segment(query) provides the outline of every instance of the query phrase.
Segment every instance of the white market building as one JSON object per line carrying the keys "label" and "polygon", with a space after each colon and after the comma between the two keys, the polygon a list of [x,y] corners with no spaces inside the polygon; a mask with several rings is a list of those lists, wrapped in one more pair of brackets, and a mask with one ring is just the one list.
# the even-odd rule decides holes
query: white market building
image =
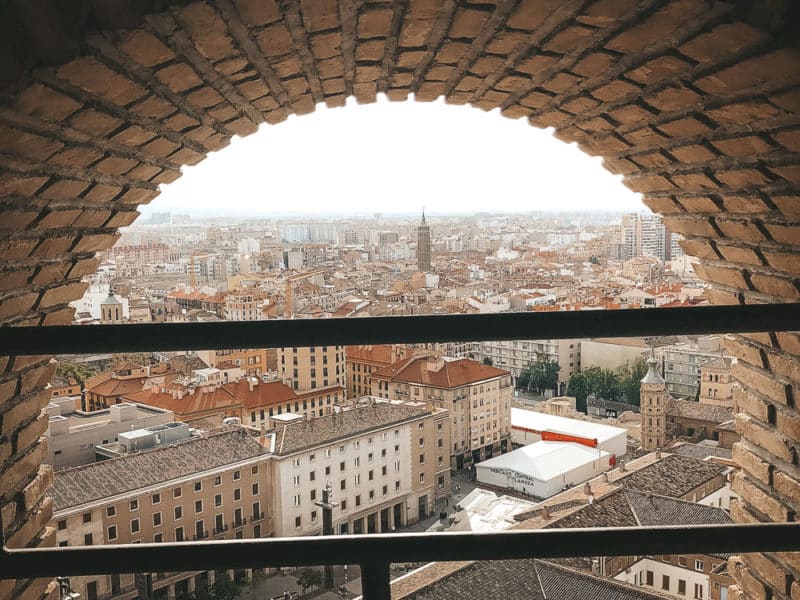
{"label": "white market building", "polygon": [[476,474],[478,483],[497,488],[511,490],[530,496],[543,499],[553,496],[568,487],[579,484],[599,475],[613,467],[612,454],[599,448],[593,448],[574,442],[540,441],[480,463],[476,464]]}
{"label": "white market building", "polygon": [[[511,437],[513,445],[524,446],[543,440],[550,441],[572,441],[589,446],[595,446],[618,458],[627,453],[627,429],[581,420],[557,416],[545,413],[516,408],[511,408]],[[566,436],[575,439],[570,440]]]}

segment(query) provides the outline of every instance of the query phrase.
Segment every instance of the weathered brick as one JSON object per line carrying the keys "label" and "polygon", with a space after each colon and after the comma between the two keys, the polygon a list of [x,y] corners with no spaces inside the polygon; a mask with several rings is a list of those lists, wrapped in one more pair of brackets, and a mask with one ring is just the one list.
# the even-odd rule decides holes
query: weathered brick
{"label": "weathered brick", "polygon": [[781,435],[775,430],[763,425],[746,414],[740,413],[736,415],[736,428],[738,433],[744,438],[753,444],[765,450],[781,460],[791,464],[793,458],[793,452],[788,440]]}
{"label": "weathered brick", "polygon": [[712,129],[696,118],[692,117],[685,117],[657,125],[658,130],[671,137],[690,137],[694,136],[707,135]]}
{"label": "weathered brick", "polygon": [[592,91],[590,95],[604,102],[608,102],[617,100],[625,96],[638,92],[639,88],[633,84],[620,80],[615,80]]}
{"label": "weathered brick", "polygon": [[741,61],[729,67],[693,82],[696,87],[710,94],[723,95],[753,87],[763,87],[776,88],[786,83],[798,80],[800,76],[795,68],[800,57],[800,51],[793,48],[782,48],[772,52]]}
{"label": "weathered brick", "polygon": [[709,161],[717,157],[717,155],[705,146],[697,144],[691,144],[693,145],[684,146],[670,149],[669,152],[679,160],[685,163],[696,163]]}
{"label": "weathered brick", "polygon": [[771,398],[771,399],[784,405],[789,405],[789,383],[774,374],[744,363],[739,363],[733,366],[733,373],[735,378],[743,384],[757,390]]}
{"label": "weathered brick", "polygon": [[116,175],[120,175],[129,171],[138,164],[138,161],[134,159],[117,156],[110,156],[97,163],[94,167],[95,170],[103,174]]}
{"label": "weathered brick", "polygon": [[174,53],[152,34],[146,31],[140,30],[134,30],[123,35],[118,45],[121,50],[130,56],[133,60],[146,67],[153,67],[175,57]]}
{"label": "weathered brick", "polygon": [[52,518],[54,501],[52,497],[46,497],[38,508],[27,515],[20,528],[7,538],[7,545],[11,548],[23,548],[27,546],[39,532],[43,530],[47,523]]}
{"label": "weathered brick", "polygon": [[0,195],[13,195],[28,196],[32,195],[45,184],[49,180],[49,176],[27,175],[11,172],[2,172],[0,175]]}
{"label": "weathered brick", "polygon": [[773,223],[765,222],[764,225],[771,236],[776,242],[793,246],[800,245],[800,225],[777,223]]}
{"label": "weathered brick", "polygon": [[37,308],[45,308],[56,305],[69,303],[81,297],[88,287],[88,282],[76,282],[48,289],[44,292]]}
{"label": "weathered brick", "polygon": [[515,29],[533,30],[541,24],[545,19],[560,3],[555,0],[523,0],[513,12],[508,20],[508,26]]}
{"label": "weathered brick", "polygon": [[695,238],[693,239],[684,239],[679,242],[681,246],[688,255],[703,259],[710,259],[715,260],[719,257],[715,251],[713,242],[706,239],[701,239]]}
{"label": "weathered brick", "polygon": [[727,286],[739,289],[748,289],[748,285],[744,275],[744,271],[739,268],[724,266],[717,264],[712,264],[708,263],[703,265],[704,275],[709,280]]}
{"label": "weathered brick", "polygon": [[722,152],[727,155],[736,157],[743,156],[748,156],[762,153],[770,151],[772,146],[759,136],[750,135],[742,137],[712,141],[711,143]]}
{"label": "weathered brick", "polygon": [[72,323],[74,317],[75,309],[76,308],[68,306],[47,312],[42,319],[40,325],[45,326],[68,325]]}
{"label": "weathered brick", "polygon": [[743,22],[719,24],[708,32],[695,37],[680,46],[681,53],[701,63],[719,62],[737,55],[748,49],[752,48],[769,40],[768,34]]}
{"label": "weathered brick", "polygon": [[767,165],[770,172],[775,174],[784,179],[791,184],[795,186],[800,185],[800,164],[795,164],[791,165],[783,165],[779,166],[771,165]]}
{"label": "weathered brick", "polygon": [[754,272],[751,277],[751,281],[757,290],[765,294],[780,298],[797,300],[800,299],[800,293],[794,280],[788,277],[766,273]]}
{"label": "weathered brick", "polygon": [[0,152],[24,158],[36,160],[45,160],[63,148],[64,144],[59,141],[11,127],[6,125],[0,124]]}
{"label": "weathered brick", "polygon": [[792,576],[788,571],[772,561],[764,555],[759,553],[749,553],[742,555],[749,567],[755,571],[759,576],[781,593],[788,593],[792,580]]}
{"label": "weathered brick", "polygon": [[43,229],[70,227],[81,213],[81,209],[65,209],[63,210],[52,210],[45,215],[37,224],[37,227]]}
{"label": "weathered brick", "polygon": [[796,442],[800,443],[800,418],[795,413],[787,411],[778,411],[776,418],[777,420],[777,427],[780,432],[788,438]]}
{"label": "weathered brick", "polygon": [[778,108],[767,102],[756,100],[749,100],[730,104],[714,109],[707,110],[706,115],[722,125],[748,125],[754,122],[771,119],[785,115],[785,111]]}
{"label": "weathered brick", "polygon": [[779,251],[768,249],[763,249],[762,252],[770,266],[776,270],[794,275],[800,275],[800,253]]}
{"label": "weathered brick", "polygon": [[777,499],[771,496],[749,481],[745,479],[741,472],[735,475],[731,487],[733,492],[737,494],[746,501],[750,506],[776,522],[785,522],[789,521],[791,511]]}
{"label": "weathered brick", "polygon": [[748,168],[744,169],[738,169],[727,171],[716,172],[715,176],[723,183],[734,189],[751,188],[756,188],[768,184],[769,180],[762,172],[756,169]]}
{"label": "weathered brick", "polygon": [[[735,263],[744,263],[750,265],[762,265],[763,263],[758,253],[752,248],[746,246],[730,245],[719,243],[717,247],[724,258],[728,261]],[[758,290],[758,285],[755,286]]]}
{"label": "weathered brick", "polygon": [[234,47],[230,38],[227,34],[227,29],[225,23],[216,11],[210,6],[200,3],[193,3],[180,10],[180,15],[182,24],[191,36],[201,54],[211,60],[218,60],[234,53]]}
{"label": "weathered brick", "polygon": [[733,452],[733,460],[748,473],[749,476],[754,477],[767,486],[772,486],[772,474],[774,469],[774,465],[755,454],[752,449],[747,447],[745,442],[734,443]]}
{"label": "weathered brick", "polygon": [[43,463],[46,456],[46,444],[41,441],[32,447],[27,453],[15,455],[13,463],[7,466],[3,473],[3,477],[0,477],[0,496],[5,496],[23,486],[34,477],[39,466]]}
{"label": "weathered brick", "polygon": [[724,337],[724,345],[727,352],[733,356],[750,364],[760,367],[765,367],[764,356],[761,349],[756,345],[745,339],[740,336],[734,335],[728,335]]}
{"label": "weathered brick", "polygon": [[24,89],[17,97],[16,109],[23,113],[46,121],[61,122],[82,107],[78,101],[39,83],[35,83]]}
{"label": "weathered brick", "polygon": [[23,269],[4,270],[0,271],[0,292],[3,292],[17,289],[24,286],[28,282],[29,278],[33,276],[34,272],[34,268],[21,268]]}
{"label": "weathered brick", "polygon": [[137,211],[116,211],[105,224],[105,227],[112,228],[126,227],[134,222],[140,213]]}
{"label": "weathered brick", "polygon": [[795,152],[800,152],[800,128],[795,128],[777,132],[772,134],[772,138],[788,150]]}
{"label": "weathered brick", "polygon": [[69,62],[58,69],[58,76],[83,89],[115,104],[125,105],[143,96],[145,92],[143,88],[128,78],[112,70],[93,57],[82,57]]}
{"label": "weathered brick", "polygon": [[650,85],[673,77],[689,70],[691,67],[689,63],[677,57],[668,55],[656,58],[626,73],[625,76],[629,79],[645,85]]}
{"label": "weathered brick", "polygon": [[694,192],[699,192],[711,190],[717,190],[719,186],[704,173],[696,172],[697,173],[674,174],[670,176],[670,180],[677,186],[684,190]]}
{"label": "weathered brick", "polygon": [[272,57],[280,56],[287,53],[291,50],[293,43],[291,36],[287,28],[281,24],[276,24],[264,29],[257,37],[258,42],[265,55]]}
{"label": "weathered brick", "polygon": [[668,181],[665,177],[658,175],[641,175],[637,176],[629,176],[624,179],[623,184],[630,189],[636,192],[647,193],[652,192],[669,190],[674,188],[673,184]]}
{"label": "weathered brick", "polygon": [[689,212],[694,213],[717,213],[721,210],[716,200],[710,196],[700,195],[691,196],[686,195],[680,197],[679,200],[680,204]]}
{"label": "weathered brick", "polygon": [[749,219],[743,218],[724,218],[720,217],[715,221],[724,235],[735,240],[741,240],[751,242],[760,242],[766,239],[756,223]]}
{"label": "weathered brick", "polygon": [[675,233],[679,233],[688,236],[717,237],[716,231],[708,218],[678,217],[665,217],[664,221],[669,230]]}
{"label": "weathered brick", "polygon": [[561,30],[548,40],[542,47],[545,51],[563,54],[576,49],[586,47],[590,42],[592,37],[597,30],[579,25],[571,25]]}
{"label": "weathered brick", "polygon": [[668,112],[685,110],[699,105],[702,101],[702,96],[690,89],[683,86],[671,86],[659,91],[652,96],[648,96],[644,97],[645,102],[649,105],[661,111]]}
{"label": "weathered brick", "polygon": [[49,417],[42,411],[33,421],[27,424],[21,429],[17,431],[14,437],[14,452],[17,453],[23,452],[40,438],[44,434],[48,427]]}
{"label": "weathered brick", "polygon": [[484,11],[467,8],[459,8],[456,12],[450,27],[449,34],[450,38],[475,38],[488,20],[490,13]]}
{"label": "weathered brick", "polygon": [[21,316],[25,314],[32,309],[40,294],[32,292],[28,292],[16,296],[4,298],[0,302],[0,322],[8,320],[14,317]]}
{"label": "weathered brick", "polygon": [[234,0],[236,7],[245,23],[254,26],[264,25],[270,23],[280,20],[281,16],[281,12],[278,8],[275,0]]}
{"label": "weathered brick", "polygon": [[[48,383],[52,380],[55,374],[56,365],[53,360],[48,363],[39,367],[29,369],[20,376],[20,383],[19,394],[23,396],[29,393],[44,387]],[[26,398],[26,402],[32,402],[32,401]],[[46,402],[39,407],[42,408]]]}
{"label": "weathered brick", "polygon": [[42,286],[59,282],[64,280],[68,271],[71,266],[71,262],[67,261],[61,261],[59,262],[42,264],[31,280],[31,284]]}

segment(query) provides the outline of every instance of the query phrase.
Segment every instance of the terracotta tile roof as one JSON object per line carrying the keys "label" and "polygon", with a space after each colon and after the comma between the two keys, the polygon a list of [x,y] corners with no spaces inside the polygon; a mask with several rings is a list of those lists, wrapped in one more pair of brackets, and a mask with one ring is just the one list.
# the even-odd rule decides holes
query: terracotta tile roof
{"label": "terracotta tile roof", "polygon": [[54,499],[54,510],[58,511],[154,485],[267,454],[256,438],[247,435],[243,428],[202,437],[194,438],[184,442],[56,472],[50,494]]}
{"label": "terracotta tile roof", "polygon": [[177,416],[182,418],[188,416],[214,411],[241,413],[242,405],[239,399],[235,397],[230,389],[224,386],[219,388],[205,388],[199,387],[194,389],[193,393],[185,392],[182,397],[178,397],[169,392],[161,392],[156,388],[125,395],[124,399],[130,401],[170,410]]}
{"label": "terracotta tile roof", "polygon": [[669,399],[667,406],[667,417],[672,416],[706,421],[716,423],[723,423],[734,419],[734,413],[732,409],[720,406],[685,400]]}
{"label": "terracotta tile roof", "polygon": [[437,360],[419,356],[415,356],[397,362],[378,370],[372,374],[373,378],[389,379],[402,382],[429,385],[442,388],[455,388],[508,375],[509,371],[501,369],[468,359],[446,360]]}

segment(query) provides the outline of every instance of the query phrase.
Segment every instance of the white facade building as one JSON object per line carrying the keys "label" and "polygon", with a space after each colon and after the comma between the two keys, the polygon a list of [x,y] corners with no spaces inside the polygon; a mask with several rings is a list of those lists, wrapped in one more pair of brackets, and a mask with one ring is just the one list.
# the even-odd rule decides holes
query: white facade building
{"label": "white facade building", "polygon": [[512,490],[527,495],[543,499],[551,497],[564,489],[584,482],[610,469],[611,454],[598,448],[592,448],[573,442],[540,441],[508,453],[477,464],[476,469],[478,482],[493,487]]}
{"label": "white facade building", "polygon": [[596,440],[598,448],[617,457],[625,455],[627,451],[627,429],[602,424],[517,408],[511,408],[512,442],[516,445],[528,445],[548,437],[547,433],[564,435],[585,440]]}

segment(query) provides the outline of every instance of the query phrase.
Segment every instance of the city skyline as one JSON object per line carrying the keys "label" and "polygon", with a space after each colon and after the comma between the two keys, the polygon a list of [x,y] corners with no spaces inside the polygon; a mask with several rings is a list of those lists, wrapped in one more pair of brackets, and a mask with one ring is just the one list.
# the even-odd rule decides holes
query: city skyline
{"label": "city skyline", "polygon": [[[397,105],[384,100],[368,106],[349,105],[345,112],[319,106],[313,114],[272,126],[266,125],[246,139],[235,138],[229,147],[210,155],[202,164],[184,168],[182,178],[166,187],[144,212],[172,211],[239,215],[290,212],[297,214],[372,212],[418,213],[424,203],[430,214],[476,212],[485,210],[523,212],[557,206],[565,210],[606,211],[636,211],[646,209],[639,196],[622,185],[621,178],[603,169],[600,158],[588,156],[575,145],[553,138],[551,129],[537,129],[524,122],[438,102]],[[426,139],[450,140],[446,146],[427,145]],[[278,177],[272,178],[266,165],[272,166]],[[275,205],[267,208],[263,205],[275,197]],[[358,181],[350,180],[357,167]],[[387,138],[394,142],[388,147],[382,144]],[[462,177],[465,170],[473,176]]]}

